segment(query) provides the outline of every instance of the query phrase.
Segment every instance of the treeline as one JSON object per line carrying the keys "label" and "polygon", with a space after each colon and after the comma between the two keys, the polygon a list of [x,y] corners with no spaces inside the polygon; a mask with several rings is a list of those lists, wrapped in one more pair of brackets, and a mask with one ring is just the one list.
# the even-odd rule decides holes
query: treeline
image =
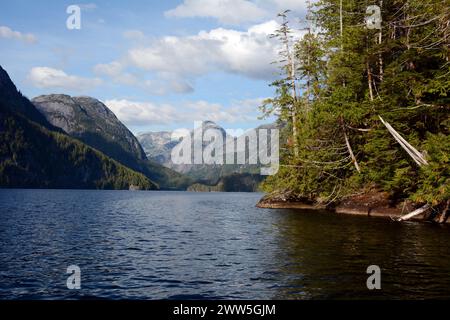
{"label": "treeline", "polygon": [[[264,191],[291,194],[298,198],[331,205],[353,194],[375,189],[389,192],[392,198],[399,202],[407,199],[416,203],[427,203],[434,206],[445,205],[450,200],[450,138],[449,134],[450,90],[450,8],[448,0],[392,0],[388,1],[336,0],[322,0],[309,8],[302,39],[294,42],[288,11],[280,14],[283,24],[274,36],[280,40],[280,52],[281,78],[271,84],[276,90],[276,95],[265,102],[261,109],[265,115],[277,114],[279,121],[289,124],[282,133],[282,164],[278,174],[266,180],[263,185]],[[366,23],[368,5],[377,5],[381,14],[381,29],[373,28]]]}
{"label": "treeline", "polygon": [[259,174],[243,173],[234,173],[220,177],[216,183],[212,185],[209,183],[205,184],[200,182],[193,184],[187,189],[188,191],[203,192],[255,192],[259,191],[259,187],[260,183],[264,180],[264,177]]}

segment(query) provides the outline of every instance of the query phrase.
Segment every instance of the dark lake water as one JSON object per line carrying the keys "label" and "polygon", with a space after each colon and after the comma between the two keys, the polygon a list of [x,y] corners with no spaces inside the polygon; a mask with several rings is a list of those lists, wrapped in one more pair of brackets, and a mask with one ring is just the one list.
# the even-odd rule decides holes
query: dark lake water
{"label": "dark lake water", "polygon": [[[98,191],[36,190],[0,190],[0,299],[83,299],[96,298],[119,299],[313,299],[386,298],[402,299],[423,298],[450,298],[450,228],[409,222],[397,223],[382,219],[335,215],[324,213],[287,210],[256,209],[255,205],[262,194],[220,193]],[[380,265],[382,290],[369,291],[366,286],[366,270],[369,265]],[[66,267],[77,264],[81,269],[81,290],[69,290],[66,286]]]}

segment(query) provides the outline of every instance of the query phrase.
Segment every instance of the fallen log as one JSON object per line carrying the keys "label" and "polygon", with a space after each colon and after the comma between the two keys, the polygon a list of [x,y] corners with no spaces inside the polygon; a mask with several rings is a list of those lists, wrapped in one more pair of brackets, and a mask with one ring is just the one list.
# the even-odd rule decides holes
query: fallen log
{"label": "fallen log", "polygon": [[450,204],[450,200],[447,200],[446,206],[445,207],[440,216],[439,223],[441,224],[445,223],[448,217],[449,210]]}
{"label": "fallen log", "polygon": [[423,154],[421,153],[410,144],[388,123],[380,116],[379,117],[379,118],[394,138],[401,146],[411,157],[419,166],[425,165],[429,165]]}
{"label": "fallen log", "polygon": [[428,204],[427,204],[422,207],[417,209],[412,212],[401,217],[396,220],[399,221],[405,221],[410,219],[414,217],[427,211],[427,210],[431,208],[432,207]]}

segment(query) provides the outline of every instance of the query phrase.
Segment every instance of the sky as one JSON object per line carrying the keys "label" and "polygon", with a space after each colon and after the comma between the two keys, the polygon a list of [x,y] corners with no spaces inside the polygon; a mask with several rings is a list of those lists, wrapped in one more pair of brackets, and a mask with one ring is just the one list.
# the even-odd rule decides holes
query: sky
{"label": "sky", "polygon": [[[94,97],[105,103],[129,129],[135,133],[193,127],[194,121],[211,120],[228,129],[247,129],[269,122],[274,119],[259,120],[260,113],[258,107],[264,99],[273,95],[273,89],[269,85],[277,76],[277,66],[273,64],[279,47],[277,41],[269,36],[280,24],[276,14],[290,8],[291,21],[304,19],[307,0],[173,0],[165,1],[147,0],[109,1],[97,0],[82,2],[46,0],[34,1],[17,0],[2,2],[0,13],[0,64],[8,73],[20,91],[29,98],[45,94],[59,93],[74,96],[86,95]],[[71,14],[66,9],[71,5],[78,5],[81,10],[80,29],[68,29],[66,23]]]}

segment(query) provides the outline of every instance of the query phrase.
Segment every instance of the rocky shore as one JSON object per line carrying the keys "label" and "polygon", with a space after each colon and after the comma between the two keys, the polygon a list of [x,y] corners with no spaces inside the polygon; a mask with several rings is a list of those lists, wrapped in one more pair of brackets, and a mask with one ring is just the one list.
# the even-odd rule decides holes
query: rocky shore
{"label": "rocky shore", "polygon": [[[371,190],[355,195],[346,198],[339,202],[332,205],[326,205],[295,197],[295,196],[278,193],[279,194],[269,194],[262,198],[256,206],[260,208],[280,209],[297,209],[320,210],[325,210],[331,213],[365,216],[370,217],[380,217],[395,220],[416,209],[420,206],[409,201],[396,201],[391,199],[387,193],[375,190]],[[427,212],[411,218],[411,221],[420,221],[424,222],[428,221],[435,222],[439,222],[439,215],[433,216],[432,212]],[[444,223],[450,223],[448,219]]]}

